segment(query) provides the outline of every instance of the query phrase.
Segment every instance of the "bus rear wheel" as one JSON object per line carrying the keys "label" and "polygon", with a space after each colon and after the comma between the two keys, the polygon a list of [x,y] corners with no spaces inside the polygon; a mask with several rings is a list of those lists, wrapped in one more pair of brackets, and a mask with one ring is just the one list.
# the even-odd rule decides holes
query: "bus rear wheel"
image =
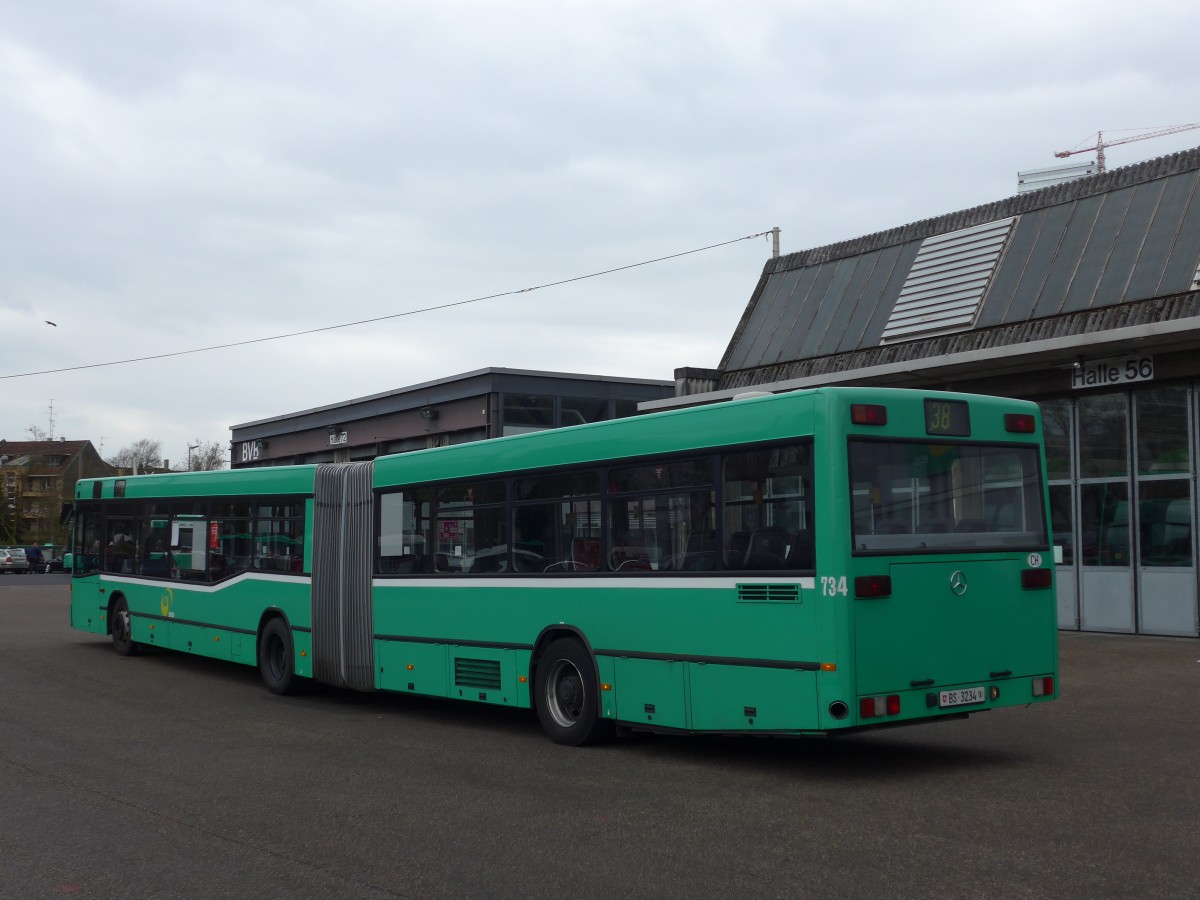
{"label": "bus rear wheel", "polygon": [[595,668],[587,649],[579,642],[568,637],[552,641],[540,658],[535,678],[534,695],[535,708],[544,731],[556,743],[572,746],[581,746],[599,742],[610,735],[612,723],[599,717],[598,680]]}
{"label": "bus rear wheel", "polygon": [[114,603],[110,617],[110,629],[113,646],[117,654],[124,657],[136,655],[140,649],[140,645],[133,641],[131,629],[131,619],[127,604],[124,598],[118,598]]}
{"label": "bus rear wheel", "polygon": [[259,639],[258,658],[261,677],[265,686],[273,693],[282,695],[290,693],[294,689],[296,680],[294,669],[294,651],[290,630],[281,618],[273,618],[264,627]]}

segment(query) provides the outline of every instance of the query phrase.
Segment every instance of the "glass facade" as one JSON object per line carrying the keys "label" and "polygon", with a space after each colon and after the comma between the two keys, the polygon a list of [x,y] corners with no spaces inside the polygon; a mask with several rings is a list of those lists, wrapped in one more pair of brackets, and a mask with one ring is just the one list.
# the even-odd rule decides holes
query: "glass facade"
{"label": "glass facade", "polygon": [[1197,608],[1195,455],[1197,444],[1197,392],[1194,385],[1169,385],[1080,395],[1039,402],[1043,416],[1054,545],[1061,549],[1059,589],[1067,604],[1060,603],[1060,627],[1087,630],[1200,635],[1200,615]]}

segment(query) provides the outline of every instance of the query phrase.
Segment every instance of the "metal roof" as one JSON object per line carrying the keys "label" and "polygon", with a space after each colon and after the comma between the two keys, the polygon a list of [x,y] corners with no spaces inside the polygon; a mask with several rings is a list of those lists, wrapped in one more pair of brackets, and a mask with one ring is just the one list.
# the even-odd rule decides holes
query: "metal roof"
{"label": "metal roof", "polygon": [[[1156,311],[1138,302],[1188,293],[1196,289],[1200,254],[1200,152],[1199,148],[848,241],[769,260],[720,364],[719,389],[799,377],[801,370],[841,370],[887,346],[889,356],[923,357],[940,354],[949,334],[963,348],[1015,335],[1014,327],[1066,316],[1065,329],[1079,328],[1079,315],[1129,305],[1121,321],[1134,326]],[[1195,315],[1195,298],[1177,305]]]}

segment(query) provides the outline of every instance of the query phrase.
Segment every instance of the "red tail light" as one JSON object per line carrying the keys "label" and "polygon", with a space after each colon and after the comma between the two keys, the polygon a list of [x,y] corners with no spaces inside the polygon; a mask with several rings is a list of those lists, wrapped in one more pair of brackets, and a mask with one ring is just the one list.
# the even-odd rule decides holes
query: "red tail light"
{"label": "red tail light", "polygon": [[884,575],[873,575],[855,577],[855,596],[859,599],[872,599],[890,597],[892,590],[891,577]]}
{"label": "red tail light", "polygon": [[1040,568],[1036,569],[1026,569],[1021,572],[1021,584],[1023,589],[1028,590],[1045,589],[1051,587],[1052,583],[1052,570],[1048,568]]}
{"label": "red tail light", "polygon": [[884,405],[862,404],[851,404],[851,419],[853,424],[864,425],[882,426],[887,424],[887,409]]}
{"label": "red tail light", "polygon": [[900,695],[888,695],[875,697],[865,697],[860,699],[860,718],[864,719],[888,716],[894,716],[900,714]]}
{"label": "red tail light", "polygon": [[1014,433],[1032,434],[1036,432],[1036,420],[1033,415],[1023,414],[1005,414],[1005,425],[1006,431]]}
{"label": "red tail light", "polygon": [[1054,692],[1054,680],[1053,676],[1046,676],[1033,679],[1032,686],[1032,693],[1034,697],[1051,696]]}

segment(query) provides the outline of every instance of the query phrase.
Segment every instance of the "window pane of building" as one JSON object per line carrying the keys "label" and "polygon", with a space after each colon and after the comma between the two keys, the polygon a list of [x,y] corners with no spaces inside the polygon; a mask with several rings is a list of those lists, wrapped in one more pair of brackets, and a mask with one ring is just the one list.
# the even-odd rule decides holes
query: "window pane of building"
{"label": "window pane of building", "polygon": [[567,426],[602,421],[609,419],[609,401],[605,399],[566,397],[562,397],[560,401],[560,425]]}
{"label": "window pane of building", "polygon": [[621,418],[633,416],[638,414],[638,401],[628,400],[617,400],[614,402],[615,412],[615,418]]}
{"label": "window pane of building", "polygon": [[1128,485],[1124,482],[1081,484],[1081,560],[1084,565],[1099,566],[1128,566],[1130,562]]}
{"label": "window pane of building", "polygon": [[1080,429],[1080,477],[1127,476],[1129,470],[1127,441],[1128,423],[1128,399],[1126,393],[1082,396],[1078,401]]}
{"label": "window pane of building", "polygon": [[1135,398],[1136,412],[1136,435],[1138,455],[1138,471],[1142,474],[1158,474],[1172,472],[1184,473],[1189,472],[1187,394],[1186,388],[1156,388],[1138,393]]}
{"label": "window pane of building", "polygon": [[1064,565],[1071,565],[1074,561],[1074,544],[1072,530],[1073,515],[1072,496],[1072,487],[1068,484],[1050,486],[1050,510],[1053,533],[1053,544],[1062,547]]}
{"label": "window pane of building", "polygon": [[505,393],[503,402],[502,422],[505,428],[515,428],[517,432],[526,429],[550,428],[554,426],[554,396]]}
{"label": "window pane of building", "polygon": [[1070,399],[1045,400],[1039,404],[1041,409],[1047,461],[1047,476],[1049,480],[1068,479],[1072,477],[1072,414],[1073,404]]}
{"label": "window pane of building", "polygon": [[1191,503],[1189,481],[1185,479],[1167,479],[1139,482],[1139,529],[1141,565],[1156,567],[1190,567],[1192,563]]}

